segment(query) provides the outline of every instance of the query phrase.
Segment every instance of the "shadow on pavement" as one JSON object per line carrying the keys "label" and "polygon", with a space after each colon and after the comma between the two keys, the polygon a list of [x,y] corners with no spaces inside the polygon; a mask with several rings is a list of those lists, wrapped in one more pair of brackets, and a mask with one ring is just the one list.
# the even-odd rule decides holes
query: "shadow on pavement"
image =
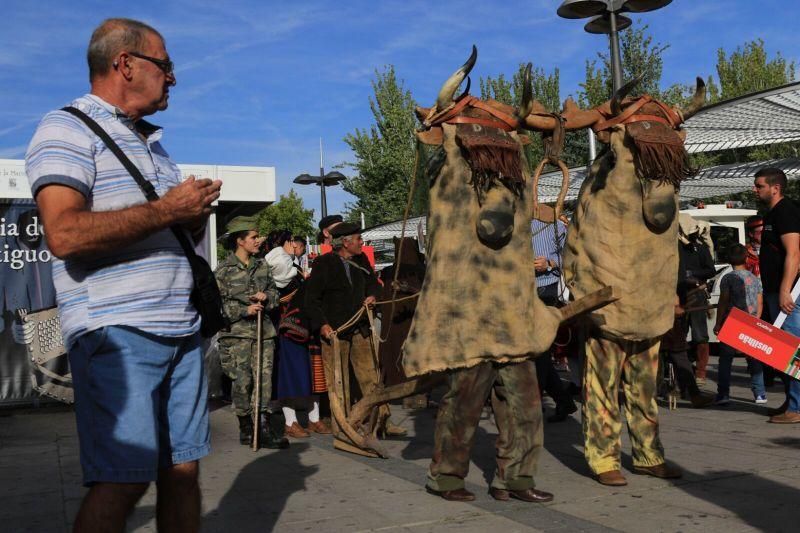
{"label": "shadow on pavement", "polygon": [[584,458],[583,451],[583,436],[580,418],[580,405],[578,413],[570,416],[562,422],[552,423],[545,422],[544,429],[544,448],[559,462],[577,474],[584,476],[593,476]]}
{"label": "shadow on pavement", "polygon": [[229,489],[222,498],[217,508],[207,511],[202,518],[203,530],[207,532],[219,531],[241,533],[253,531],[266,532],[274,530],[289,497],[293,494],[306,489],[306,478],[318,472],[318,467],[302,465],[300,456],[309,448],[309,443],[293,443],[287,450],[263,450],[257,453],[262,455],[245,466],[238,475]]}
{"label": "shadow on pavement", "polygon": [[745,472],[721,470],[700,475],[698,480],[676,486],[695,498],[709,502],[734,514],[753,528],[762,531],[797,531],[797,503],[800,499],[800,490],[791,486]]}

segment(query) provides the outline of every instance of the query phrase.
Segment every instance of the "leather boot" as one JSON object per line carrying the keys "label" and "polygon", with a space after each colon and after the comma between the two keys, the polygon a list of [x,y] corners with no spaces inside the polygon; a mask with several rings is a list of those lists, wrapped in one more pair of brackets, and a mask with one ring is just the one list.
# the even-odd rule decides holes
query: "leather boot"
{"label": "leather boot", "polygon": [[281,411],[272,413],[262,412],[260,424],[260,438],[262,447],[269,449],[284,449],[289,447],[289,441],[284,437],[285,429],[285,419]]}
{"label": "leather boot", "polygon": [[246,415],[244,416],[238,416],[239,425],[240,433],[239,438],[240,444],[249,446],[252,445],[253,433],[253,421],[251,415]]}
{"label": "leather boot", "polygon": [[700,343],[696,345],[696,355],[697,359],[696,364],[696,370],[695,374],[697,379],[705,382],[706,376],[706,370],[709,359],[709,343]]}

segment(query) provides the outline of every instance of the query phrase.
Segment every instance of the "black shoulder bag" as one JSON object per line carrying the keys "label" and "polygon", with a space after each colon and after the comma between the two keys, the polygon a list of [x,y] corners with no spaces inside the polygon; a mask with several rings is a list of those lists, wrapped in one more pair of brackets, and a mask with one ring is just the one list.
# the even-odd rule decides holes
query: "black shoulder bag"
{"label": "black shoulder bag", "polygon": [[[216,280],[208,262],[197,254],[182,229],[172,225],[171,229],[182,248],[189,262],[193,276],[194,286],[190,298],[201,317],[201,333],[205,338],[210,338],[222,329],[228,329],[230,324],[222,309],[223,302]],[[149,202],[159,198],[152,184],[146,180],[140,171],[130,160],[102,127],[79,109],[72,107],[65,107],[61,110],[71,114],[82,120],[106,145],[114,154],[138,184]]]}

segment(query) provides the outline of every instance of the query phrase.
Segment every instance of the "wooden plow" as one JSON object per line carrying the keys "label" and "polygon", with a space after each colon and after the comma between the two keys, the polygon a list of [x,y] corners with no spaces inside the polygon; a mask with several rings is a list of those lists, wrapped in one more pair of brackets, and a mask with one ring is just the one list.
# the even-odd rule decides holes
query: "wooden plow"
{"label": "wooden plow", "polygon": [[[389,458],[388,453],[377,437],[385,421],[380,419],[378,411],[380,406],[392,401],[430,390],[445,378],[447,372],[440,372],[418,377],[392,386],[378,386],[369,391],[363,391],[363,397],[350,407],[349,361],[343,359],[340,351],[335,349],[333,362],[334,374],[333,383],[328,384],[331,413],[342,433],[334,438],[334,448],[369,457]],[[573,320],[582,315],[603,307],[619,299],[614,293],[613,287],[607,286],[576,301],[569,303],[560,309],[562,324]]]}

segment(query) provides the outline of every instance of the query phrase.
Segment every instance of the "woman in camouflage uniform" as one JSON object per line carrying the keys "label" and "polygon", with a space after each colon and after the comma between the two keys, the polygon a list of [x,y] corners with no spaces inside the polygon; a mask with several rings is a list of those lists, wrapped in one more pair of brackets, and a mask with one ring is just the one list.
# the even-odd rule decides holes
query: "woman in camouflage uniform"
{"label": "woman in camouflage uniform", "polygon": [[266,312],[277,307],[279,302],[279,295],[269,267],[263,259],[255,257],[262,241],[258,234],[255,217],[240,216],[233,219],[226,228],[228,256],[216,269],[215,274],[222,295],[224,311],[231,323],[230,329],[220,333],[218,339],[220,359],[223,370],[232,381],[232,396],[234,409],[239,421],[241,444],[251,445],[253,436],[254,397],[257,350],[257,318],[261,311],[261,391],[259,404],[260,428],[260,438],[265,448],[286,448],[289,442],[283,435],[284,421],[279,406],[270,404],[274,345],[276,331]]}

